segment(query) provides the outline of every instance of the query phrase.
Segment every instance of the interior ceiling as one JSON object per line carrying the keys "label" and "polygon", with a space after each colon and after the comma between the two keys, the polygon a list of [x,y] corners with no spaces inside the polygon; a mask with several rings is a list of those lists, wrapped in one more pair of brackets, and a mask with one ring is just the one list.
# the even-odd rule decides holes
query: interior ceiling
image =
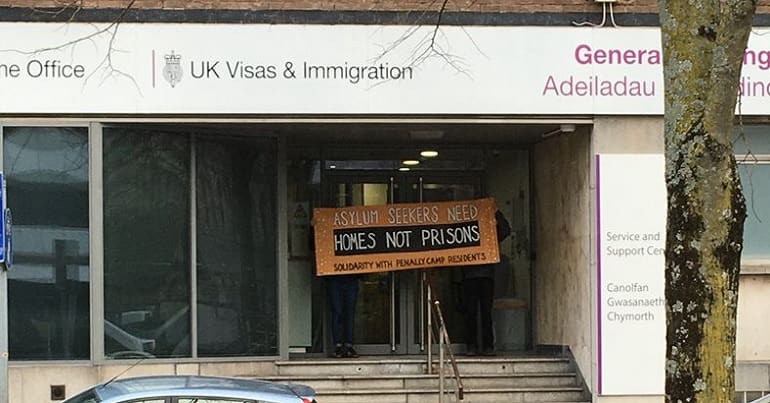
{"label": "interior ceiling", "polygon": [[517,146],[532,144],[542,140],[544,134],[558,132],[560,124],[415,124],[411,123],[393,124],[355,124],[295,124],[271,126],[271,132],[285,136],[290,143],[297,141],[303,144],[339,142],[349,145],[353,143],[365,144],[380,143],[397,143],[405,145],[416,144],[502,144]]}
{"label": "interior ceiling", "polygon": [[[420,159],[419,166],[410,167],[411,171],[437,170],[448,171],[483,169],[487,160],[498,156],[505,150],[524,149],[551,136],[574,131],[582,124],[584,128],[590,121],[581,122],[572,126],[572,130],[562,132],[563,123],[558,121],[489,123],[484,121],[455,123],[443,122],[428,123],[403,121],[398,123],[364,122],[329,122],[289,123],[285,122],[172,125],[148,125],[155,129],[199,134],[244,136],[257,135],[272,135],[286,140],[288,151],[292,158],[319,159],[326,161],[324,169],[369,171],[379,169],[401,169],[404,160]],[[434,150],[440,154],[435,158],[423,158],[419,153],[425,150]]]}
{"label": "interior ceiling", "polygon": [[563,126],[559,121],[538,123],[491,123],[481,121],[466,123],[432,123],[416,122],[380,123],[358,122],[332,123],[324,122],[302,123],[245,123],[174,125],[162,124],[150,124],[146,126],[164,130],[184,132],[194,131],[202,133],[217,134],[246,135],[261,134],[274,135],[286,139],[289,145],[316,146],[353,146],[380,145],[392,147],[417,145],[456,146],[471,145],[475,147],[487,145],[513,147],[527,146],[538,142],[549,136],[561,133],[559,129]]}

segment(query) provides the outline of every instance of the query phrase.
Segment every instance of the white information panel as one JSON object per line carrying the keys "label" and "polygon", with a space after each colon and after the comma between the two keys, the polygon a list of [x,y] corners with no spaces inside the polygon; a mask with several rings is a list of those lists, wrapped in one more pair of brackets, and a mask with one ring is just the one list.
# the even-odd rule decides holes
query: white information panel
{"label": "white information panel", "polygon": [[[434,48],[430,47],[434,26],[211,24],[120,24],[116,32],[103,25],[76,23],[7,23],[0,23],[0,111],[7,114],[83,113],[148,114],[544,114],[662,115],[663,109],[662,59],[658,27],[626,27],[621,29],[561,27],[441,26]],[[752,32],[741,81],[743,115],[770,113],[770,29],[758,28]]]}
{"label": "white information panel", "polygon": [[598,389],[600,395],[663,395],[665,387],[665,297],[664,254],[667,207],[663,156],[656,154],[603,154],[596,157],[597,227],[597,254],[598,374]]}

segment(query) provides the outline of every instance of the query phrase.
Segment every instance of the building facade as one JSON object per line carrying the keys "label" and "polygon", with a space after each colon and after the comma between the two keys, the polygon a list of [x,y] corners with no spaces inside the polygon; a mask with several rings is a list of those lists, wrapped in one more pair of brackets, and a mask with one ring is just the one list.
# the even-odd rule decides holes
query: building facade
{"label": "building facade", "polygon": [[[512,226],[512,236],[500,245],[503,263],[495,278],[495,329],[499,351],[530,351],[542,346],[568,346],[596,402],[662,402],[665,311],[662,305],[662,231],[660,157],[663,152],[662,77],[655,2],[604,3],[563,1],[545,5],[522,2],[474,2],[442,5],[426,2],[259,2],[85,1],[65,5],[56,2],[0,2],[0,129],[6,202],[13,215],[13,264],[7,273],[10,402],[51,402],[48,385],[65,385],[68,395],[131,368],[131,374],[162,373],[232,375],[255,373],[280,358],[325,356],[329,349],[325,278],[314,275],[312,208],[470,199],[491,195]],[[770,40],[765,39],[768,5],[759,4],[756,29],[743,62],[741,122],[736,128],[736,149],[749,206],[740,287],[737,385],[744,398],[769,391],[770,349],[764,317],[770,283],[766,164],[769,158]],[[362,354],[397,356],[422,353],[425,347],[419,272],[366,274],[359,283],[355,344]],[[463,349],[462,303],[457,270],[439,268],[431,273],[447,314],[450,334],[459,351]],[[624,374],[634,374],[633,386],[623,382]]]}

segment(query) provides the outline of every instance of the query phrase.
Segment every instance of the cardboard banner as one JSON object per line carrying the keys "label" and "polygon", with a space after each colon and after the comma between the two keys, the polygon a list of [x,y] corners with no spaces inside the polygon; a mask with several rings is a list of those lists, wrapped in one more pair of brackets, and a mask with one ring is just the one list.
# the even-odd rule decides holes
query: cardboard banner
{"label": "cardboard banner", "polygon": [[498,263],[499,257],[495,216],[496,206],[493,198],[464,201],[397,204],[335,208],[314,208],[313,213],[317,276],[329,275],[352,274]]}

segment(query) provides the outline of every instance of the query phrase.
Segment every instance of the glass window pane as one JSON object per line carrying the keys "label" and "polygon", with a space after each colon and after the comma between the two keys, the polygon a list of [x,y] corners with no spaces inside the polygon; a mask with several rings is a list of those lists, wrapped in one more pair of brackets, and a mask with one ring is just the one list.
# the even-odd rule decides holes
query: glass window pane
{"label": "glass window pane", "polygon": [[770,154],[770,126],[760,125],[755,126],[736,126],[734,130],[735,135],[734,144],[734,151],[740,161],[748,152],[755,155]]}
{"label": "glass window pane", "polygon": [[770,176],[770,165],[768,165],[768,155],[770,155],[770,126],[765,125],[745,126],[735,126],[735,131],[736,136],[734,142],[736,158],[739,162],[739,169],[744,195],[746,199],[747,215],[744,230],[744,246],[742,257],[745,260],[770,258]]}
{"label": "glass window pane", "polygon": [[747,215],[744,227],[744,248],[742,254],[742,259],[765,259],[770,258],[770,165],[752,164],[740,164],[739,168],[744,194],[746,199]]}
{"label": "glass window pane", "polygon": [[200,137],[196,144],[197,234],[198,352],[201,356],[277,355],[277,260],[276,158],[274,142],[270,140],[249,138]]}
{"label": "glass window pane", "polygon": [[174,357],[190,356],[190,181],[190,151],[189,136],[150,131],[108,127],[104,129],[103,163],[104,221],[104,275],[105,353],[107,357],[126,358],[135,356]]}
{"label": "glass window pane", "polygon": [[90,350],[89,307],[89,229],[88,198],[88,137],[86,128],[4,127],[4,168],[7,184],[8,205],[13,214],[14,265],[9,272],[9,341],[12,360],[88,359]]}

